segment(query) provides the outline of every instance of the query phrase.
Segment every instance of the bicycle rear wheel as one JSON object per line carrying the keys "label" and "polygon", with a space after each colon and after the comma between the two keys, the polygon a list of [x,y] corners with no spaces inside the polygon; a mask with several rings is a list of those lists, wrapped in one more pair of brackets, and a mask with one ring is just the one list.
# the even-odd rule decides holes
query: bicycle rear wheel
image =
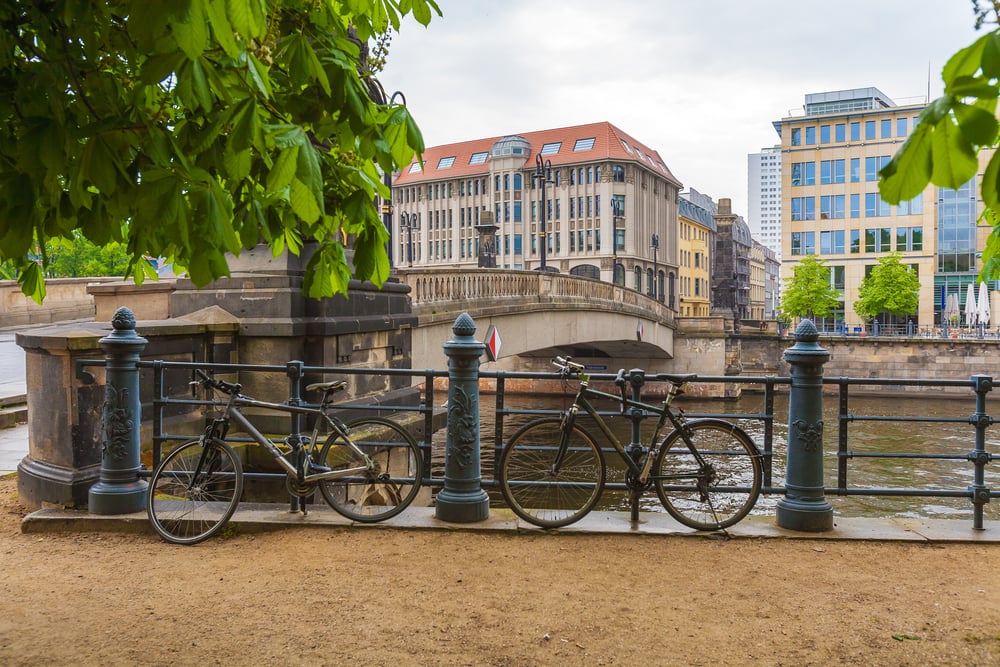
{"label": "bicycle rear wheel", "polygon": [[[321,494],[330,506],[345,517],[361,522],[377,522],[396,516],[412,503],[420,489],[423,476],[423,462],[419,448],[408,432],[391,420],[369,416],[348,424],[348,431],[355,446],[372,460],[374,466],[346,477],[320,481]],[[333,470],[348,470],[354,468],[366,468],[365,458],[337,434],[332,434],[322,448],[317,463]]]}
{"label": "bicycle rear wheel", "polygon": [[510,508],[524,520],[541,527],[554,528],[568,525],[580,519],[592,510],[600,497],[605,480],[605,464],[600,450],[590,435],[575,424],[566,436],[566,445],[559,468],[555,469],[563,432],[560,418],[546,418],[526,424],[512,438],[504,451],[499,464],[499,478],[501,491]]}
{"label": "bicycle rear wheel", "polygon": [[172,543],[189,545],[198,543],[217,533],[231,518],[241,497],[243,481],[241,463],[234,450],[224,441],[212,439],[204,442],[198,440],[182,443],[164,458],[151,477],[147,497],[147,511],[152,527],[165,540]]}
{"label": "bicycle rear wheel", "polygon": [[652,475],[658,495],[667,512],[681,523],[691,528],[708,531],[726,528],[738,522],[751,511],[760,493],[762,481],[762,471],[759,453],[749,436],[733,424],[719,419],[689,421],[686,426],[691,444],[705,460],[707,466],[702,469],[678,430],[668,435],[653,465]]}

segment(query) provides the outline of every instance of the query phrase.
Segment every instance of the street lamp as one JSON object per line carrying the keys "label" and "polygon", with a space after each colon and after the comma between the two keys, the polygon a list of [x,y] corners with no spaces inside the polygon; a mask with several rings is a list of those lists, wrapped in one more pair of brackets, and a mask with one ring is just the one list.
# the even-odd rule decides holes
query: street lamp
{"label": "street lamp", "polygon": [[541,203],[539,235],[541,240],[540,257],[540,270],[546,271],[546,257],[547,245],[546,230],[547,202],[545,196],[546,184],[550,175],[551,169],[551,164],[550,160],[543,160],[542,155],[537,153],[536,158],[536,170],[533,178],[541,180]]}
{"label": "street lamp", "polygon": [[408,267],[412,267],[413,259],[413,250],[412,233],[414,229],[420,230],[418,215],[414,214],[410,214],[404,211],[400,215],[400,230],[407,230],[408,239],[407,250],[407,255]]}
{"label": "street lamp", "polygon": [[653,270],[652,293],[652,298],[657,299],[658,278],[657,255],[659,244],[658,234],[653,234],[651,238],[651,246],[653,250]]}

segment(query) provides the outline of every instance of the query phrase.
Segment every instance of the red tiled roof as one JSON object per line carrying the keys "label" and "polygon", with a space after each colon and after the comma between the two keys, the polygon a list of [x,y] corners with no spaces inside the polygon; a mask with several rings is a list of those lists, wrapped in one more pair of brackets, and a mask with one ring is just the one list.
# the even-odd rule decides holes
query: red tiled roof
{"label": "red tiled roof", "polygon": [[[536,153],[546,144],[561,142],[559,153],[544,155],[555,166],[612,159],[623,162],[636,162],[681,186],[657,151],[640,142],[607,121],[583,125],[503,136],[518,136],[530,143],[532,152],[525,157],[524,168],[533,168]],[[423,155],[424,163],[423,171],[410,172],[413,163],[402,170],[394,179],[394,185],[403,185],[435,180],[488,174],[488,163],[469,164],[470,158],[477,153],[489,153],[495,143],[504,137],[498,136],[426,148]],[[592,149],[584,151],[573,151],[574,146],[578,139],[595,139]],[[454,156],[452,167],[438,168],[440,160]]]}

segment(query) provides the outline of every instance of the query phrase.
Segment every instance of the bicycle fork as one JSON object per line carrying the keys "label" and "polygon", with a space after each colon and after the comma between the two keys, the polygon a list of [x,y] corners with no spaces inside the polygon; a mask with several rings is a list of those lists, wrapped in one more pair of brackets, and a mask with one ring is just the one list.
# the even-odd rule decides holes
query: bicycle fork
{"label": "bicycle fork", "polygon": [[562,422],[560,428],[560,440],[556,454],[549,472],[553,476],[557,475],[563,461],[568,453],[570,436],[579,410],[579,407],[575,401],[563,416]]}

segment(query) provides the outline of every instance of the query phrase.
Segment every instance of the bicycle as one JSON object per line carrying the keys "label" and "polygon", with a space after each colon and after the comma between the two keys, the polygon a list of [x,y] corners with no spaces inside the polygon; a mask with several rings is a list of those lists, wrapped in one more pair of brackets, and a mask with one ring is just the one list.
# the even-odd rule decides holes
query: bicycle
{"label": "bicycle", "polygon": [[[422,486],[423,462],[419,448],[411,435],[391,420],[367,416],[346,424],[332,413],[331,396],[347,387],[345,379],[308,385],[305,391],[323,391],[319,407],[260,401],[241,393],[241,385],[214,379],[198,368],[192,386],[216,390],[228,396],[222,415],[214,418],[200,438],[179,444],[165,456],[150,478],[146,510],[154,530],[166,541],[179,544],[196,544],[219,532],[234,514],[243,492],[244,474],[240,456],[227,440],[230,422],[235,422],[250,438],[266,450],[286,473],[286,488],[291,495],[304,500],[314,495],[317,488],[329,506],[345,517],[360,522],[377,522],[396,516],[412,503]],[[255,408],[316,417],[311,435],[290,433],[281,446],[260,432],[242,412],[240,408]],[[324,426],[330,432],[320,449]]]}
{"label": "bicycle", "polygon": [[[565,379],[574,374],[581,381],[574,401],[561,417],[542,418],[524,425],[513,435],[499,462],[500,489],[510,508],[523,520],[544,528],[558,528],[582,519],[598,503],[607,480],[604,454],[591,433],[575,422],[581,410],[591,417],[624,463],[626,485],[635,499],[653,486],[665,510],[681,524],[699,531],[720,531],[742,520],[755,505],[762,487],[761,455],[750,437],[736,425],[718,418],[686,419],[682,410],[671,407],[674,399],[683,394],[685,385],[697,376],[693,374],[649,376],[671,383],[661,406],[646,404],[627,396],[625,370],[620,370],[615,381],[622,393],[618,396],[591,388],[583,366],[567,357],[556,357],[553,361]],[[660,416],[647,446],[623,445],[588,399],[611,399],[619,402],[621,415],[631,408]],[[673,430],[657,444],[658,435],[668,421]],[[638,368],[629,374],[644,382],[645,373]]]}

